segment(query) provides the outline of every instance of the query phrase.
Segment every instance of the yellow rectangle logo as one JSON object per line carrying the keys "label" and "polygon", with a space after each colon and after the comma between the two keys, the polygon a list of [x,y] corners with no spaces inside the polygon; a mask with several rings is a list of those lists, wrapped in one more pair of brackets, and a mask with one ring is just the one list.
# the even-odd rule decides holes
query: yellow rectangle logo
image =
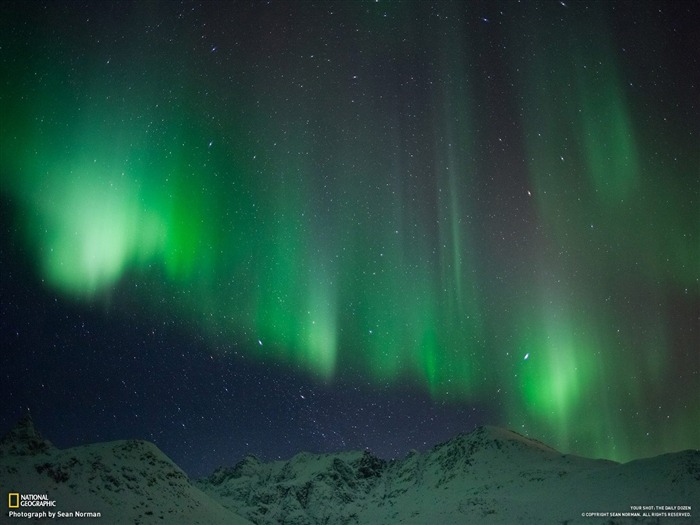
{"label": "yellow rectangle logo", "polygon": [[11,508],[19,508],[19,493],[9,493],[8,496],[8,507]]}

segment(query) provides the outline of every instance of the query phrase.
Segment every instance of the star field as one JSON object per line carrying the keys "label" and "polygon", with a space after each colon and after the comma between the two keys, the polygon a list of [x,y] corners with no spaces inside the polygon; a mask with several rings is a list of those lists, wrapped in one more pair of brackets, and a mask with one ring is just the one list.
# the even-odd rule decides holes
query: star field
{"label": "star field", "polygon": [[625,460],[698,446],[700,386],[700,66],[694,42],[700,12],[691,3],[483,2],[329,2],[3,3],[0,9],[0,122],[2,339],[0,427],[9,428],[27,407],[42,431],[59,446],[132,437],[152,440],[193,476],[250,453],[266,458],[288,457],[296,452],[369,448],[382,457],[398,457],[484,423],[513,428],[569,453]]}

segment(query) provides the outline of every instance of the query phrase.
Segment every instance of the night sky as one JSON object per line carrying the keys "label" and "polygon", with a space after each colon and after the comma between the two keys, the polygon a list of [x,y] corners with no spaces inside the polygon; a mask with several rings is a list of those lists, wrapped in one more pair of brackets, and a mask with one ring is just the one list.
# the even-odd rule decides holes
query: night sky
{"label": "night sky", "polygon": [[692,2],[456,2],[347,1],[337,2],[0,2],[0,341],[0,433],[6,432],[29,407],[39,430],[59,447],[126,438],[150,439],[193,477],[253,453],[265,460],[287,458],[300,451],[321,452],[368,448],[384,458],[400,457],[486,423],[510,428],[568,452],[623,461],[700,445],[700,6]]}

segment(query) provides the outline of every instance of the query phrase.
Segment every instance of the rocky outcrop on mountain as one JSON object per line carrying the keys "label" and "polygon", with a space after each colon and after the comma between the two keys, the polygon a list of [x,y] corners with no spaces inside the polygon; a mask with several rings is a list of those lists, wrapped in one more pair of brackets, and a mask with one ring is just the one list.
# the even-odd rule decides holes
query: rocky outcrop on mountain
{"label": "rocky outcrop on mountain", "polygon": [[[372,524],[377,525],[440,523],[444,525],[470,523],[528,524],[590,523],[587,512],[608,512],[605,524],[656,523],[659,516],[645,516],[632,510],[634,506],[662,502],[697,506],[700,502],[700,451],[689,451],[623,464],[562,454],[540,442],[501,428],[486,426],[467,434],[461,434],[425,453],[411,452],[404,459],[386,462],[366,452],[315,455],[302,452],[288,461],[262,463],[251,455],[232,468],[218,470],[209,477],[198,481],[197,485],[228,508],[260,525]],[[692,523],[694,517],[674,516],[672,524]]]}
{"label": "rocky outcrop on mountain", "polygon": [[0,441],[0,458],[4,456],[31,456],[48,452],[53,449],[53,445],[40,434],[35,428],[31,415],[28,411],[18,422]]}
{"label": "rocky outcrop on mountain", "polygon": [[[0,477],[5,491],[21,494],[40,494],[55,502],[55,506],[19,508],[13,512],[63,512],[67,515],[59,519],[64,523],[83,523],[91,521],[79,514],[97,514],[101,523],[146,525],[151,523],[186,524],[245,524],[250,522],[227,510],[191,484],[186,474],[153,444],[145,441],[132,440],[88,445],[61,450],[54,447],[35,430],[31,417],[27,415],[0,440]],[[4,510],[8,517],[10,510]]]}
{"label": "rocky outcrop on mountain", "polygon": [[216,470],[212,475],[198,483],[201,488],[206,489],[223,504],[239,514],[244,514],[257,523],[284,523],[301,525],[312,523],[355,523],[359,508],[367,504],[367,498],[381,481],[387,463],[368,452],[369,451],[319,455],[300,453],[289,460],[263,464],[253,456],[248,456],[232,468]]}

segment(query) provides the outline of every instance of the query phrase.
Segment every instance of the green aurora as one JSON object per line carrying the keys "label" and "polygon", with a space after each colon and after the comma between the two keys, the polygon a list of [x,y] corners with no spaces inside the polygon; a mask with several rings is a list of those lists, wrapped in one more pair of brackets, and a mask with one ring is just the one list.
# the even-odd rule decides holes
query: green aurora
{"label": "green aurora", "polygon": [[[434,397],[452,403],[491,403],[505,425],[550,437],[563,450],[620,460],[697,445],[700,411],[689,393],[700,390],[697,322],[700,264],[699,151],[696,122],[677,108],[668,114],[634,86],[632,67],[643,58],[625,56],[603,11],[586,15],[588,23],[556,25],[552,13],[526,17],[530,22],[471,30],[457,4],[446,4],[449,32],[427,31],[404,8],[387,8],[396,21],[391,32],[383,31],[373,7],[335,6],[361,30],[341,35],[343,51],[315,50],[327,28],[289,34],[283,46],[257,40],[259,61],[240,56],[225,62],[212,51],[198,61],[182,50],[204,46],[185,25],[173,30],[182,43],[170,46],[156,33],[127,35],[123,48],[110,52],[101,46],[87,52],[87,35],[44,38],[37,34],[3,48],[0,141],[3,196],[17,205],[16,226],[36,262],[36,277],[58,293],[92,304],[117,302],[128,295],[158,314],[184,317],[225,356],[228,343],[245,341],[251,355],[282,360],[329,384],[349,373],[378,385],[416,381]],[[498,55],[483,58],[494,37],[505,43]],[[659,430],[653,442],[639,442],[651,426]],[[683,132],[679,120],[696,132]],[[152,15],[133,13],[135,21]]]}

